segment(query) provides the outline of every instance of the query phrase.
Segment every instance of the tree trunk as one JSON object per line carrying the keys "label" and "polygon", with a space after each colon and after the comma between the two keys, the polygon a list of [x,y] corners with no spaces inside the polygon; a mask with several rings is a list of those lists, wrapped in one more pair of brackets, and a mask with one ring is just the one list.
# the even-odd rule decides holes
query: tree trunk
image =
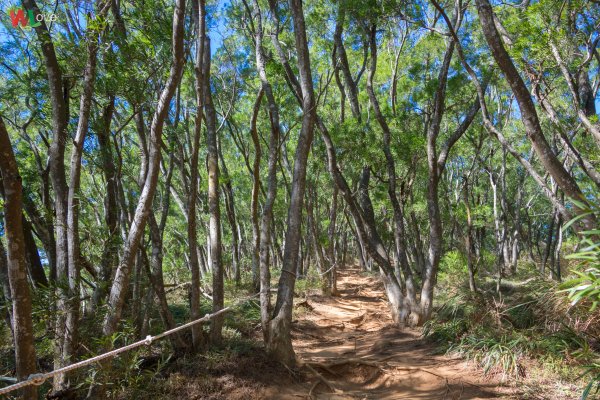
{"label": "tree trunk", "polygon": [[[196,49],[194,71],[194,84],[196,100],[196,109],[191,159],[190,164],[190,178],[187,202],[187,230],[189,254],[189,264],[191,272],[191,287],[190,312],[192,321],[200,318],[200,270],[198,253],[196,205],[198,188],[198,163],[201,131],[204,80],[202,62],[204,50],[206,16],[204,0],[195,0],[192,4],[193,13],[192,18],[196,26]],[[202,326],[194,325],[192,329],[192,343],[194,350],[198,350],[204,343]]]}
{"label": "tree trunk", "polygon": [[48,280],[46,276],[34,238],[31,224],[23,213],[22,218],[23,231],[26,249],[26,257],[29,274],[36,288],[48,287]]}
{"label": "tree trunk", "polygon": [[[209,222],[210,254],[212,274],[213,300],[213,312],[222,309],[224,304],[224,288],[223,279],[224,275],[222,259],[221,233],[219,176],[216,119],[216,113],[213,102],[210,84],[210,68],[211,64],[210,41],[206,36],[204,45],[203,66],[203,82],[204,110],[206,121],[206,129],[207,143],[208,201],[210,218]],[[215,344],[220,343],[222,337],[223,315],[211,319],[210,338],[211,342]]]}
{"label": "tree trunk", "polygon": [[[0,239],[0,280],[2,284],[2,292],[0,296],[0,303],[6,311],[2,316],[10,330],[12,339],[14,340],[14,333],[12,321],[12,302],[9,278],[8,272],[7,255],[3,243]],[[0,188],[2,187],[1,182],[1,173],[0,176]]]}
{"label": "tree trunk", "polygon": [[[80,283],[80,262],[79,215],[79,196],[82,158],[84,141],[88,131],[88,126],[91,109],[91,103],[95,85],[98,43],[96,35],[90,34],[87,45],[87,54],[88,58],[84,73],[83,90],[80,100],[79,118],[72,151],[70,165],[70,180],[67,204],[68,213],[67,217],[68,265],[68,288],[69,298],[64,331],[61,360],[61,367],[73,363],[77,350],[78,332],[80,309],[79,291]],[[64,386],[66,377],[58,374],[54,379],[55,388]]]}
{"label": "tree trunk", "polygon": [[118,227],[118,195],[115,170],[112,151],[110,127],[114,110],[114,104],[115,100],[114,96],[110,96],[108,103],[104,108],[102,118],[102,125],[96,130],[100,153],[102,169],[106,186],[106,193],[104,199],[104,219],[108,232],[108,236],[103,247],[98,275],[99,279],[96,282],[96,288],[92,296],[92,310],[96,310],[99,305],[104,301],[110,285],[110,280],[115,263],[117,258],[119,246]]}
{"label": "tree trunk", "polygon": [[[64,162],[65,146],[67,141],[68,111],[67,101],[63,96],[63,83],[62,72],[58,63],[53,43],[45,22],[43,20],[34,28],[41,46],[42,54],[44,58],[50,93],[52,108],[52,118],[53,140],[48,151],[48,162],[50,170],[50,176],[55,196],[55,213],[56,219],[55,226],[56,248],[56,277],[60,288],[57,305],[58,313],[56,324],[56,337],[61,338],[65,337],[66,317],[69,302],[68,283],[68,253],[67,224],[68,209],[67,205],[68,191]],[[63,342],[60,339],[55,351],[54,363],[56,369],[65,365]],[[36,15],[41,13],[35,0],[24,0],[22,4]],[[60,375],[54,382],[54,390],[61,390],[65,383]]]}
{"label": "tree trunk", "polygon": [[471,209],[469,203],[469,184],[467,176],[465,176],[464,181],[463,197],[463,201],[465,205],[467,222],[465,237],[465,250],[467,257],[467,262],[469,278],[469,288],[471,292],[477,292],[477,289],[475,279],[475,270],[473,249],[472,230],[473,232],[472,226]]}
{"label": "tree trunk", "polygon": [[122,313],[129,281],[131,269],[148,217],[148,211],[152,204],[160,170],[161,151],[160,146],[164,123],[167,116],[171,100],[180,80],[184,62],[183,44],[185,0],[176,0],[173,21],[173,59],[168,79],[159,99],[152,123],[150,134],[149,164],[143,188],[139,198],[128,236],[123,248],[121,260],[115,275],[108,302],[109,310],[104,321],[103,332],[107,336],[113,334],[117,329]]}
{"label": "tree trunk", "polygon": [[331,296],[340,296],[337,287],[337,270],[338,266],[335,249],[336,241],[336,227],[338,203],[338,196],[339,190],[334,182],[332,200],[329,216],[328,237],[329,242],[327,249],[328,258],[329,258],[330,269],[328,281],[330,286],[329,288]]}
{"label": "tree trunk", "polygon": [[[174,159],[173,154],[171,154],[163,191],[161,198],[160,210],[161,212],[160,220],[157,221],[153,209],[149,210],[149,229],[151,245],[151,254],[149,266],[145,262],[146,271],[159,305],[159,312],[164,325],[168,329],[173,329],[176,325],[172,314],[169,308],[164,285],[163,268],[163,239],[170,208],[170,191],[174,165]],[[176,333],[171,338],[171,342],[175,352],[181,352],[186,346],[180,335]]]}
{"label": "tree trunk", "polygon": [[294,161],[294,169],[291,195],[288,212],[282,271],[279,282],[277,299],[272,318],[269,323],[269,340],[267,347],[269,353],[279,361],[289,366],[295,365],[295,357],[290,334],[292,318],[293,298],[300,239],[302,214],[305,186],[307,160],[313,137],[316,114],[315,101],[302,2],[301,0],[289,0],[292,16],[298,63],[302,101],[303,118]]}
{"label": "tree trunk", "polygon": [[[264,90],[261,88],[257,96],[254,106],[250,126],[250,131],[255,152],[252,170],[251,169],[253,181],[251,203],[252,228],[253,236],[252,263],[252,280],[253,286],[256,292],[260,292],[260,246],[261,242],[260,229],[260,224],[258,212],[259,202],[259,197],[261,185],[260,178],[260,164],[262,152],[256,125],[257,119]],[[263,318],[263,332],[267,332],[264,323],[268,318],[268,311]]]}
{"label": "tree trunk", "polygon": [[341,69],[344,81],[345,96],[349,99],[351,111],[354,117],[360,122],[361,120],[360,110],[358,98],[358,90],[350,71],[349,64],[342,37],[344,21],[345,19],[345,1],[340,1],[338,5],[338,12],[334,34],[333,36],[336,53],[339,57],[340,64],[339,68]]}
{"label": "tree trunk", "polygon": [[[4,231],[7,243],[7,256],[8,274],[12,304],[12,327],[14,342],[16,372],[18,380],[23,380],[36,371],[36,359],[33,333],[31,297],[27,280],[26,251],[22,222],[22,182],[7,130],[0,116],[0,171],[4,202]],[[37,386],[29,386],[21,391],[22,400],[37,399]],[[0,257],[4,257],[4,252],[0,252]]]}
{"label": "tree trunk", "polygon": [[375,116],[383,132],[383,149],[386,160],[388,176],[388,192],[394,215],[394,235],[395,253],[403,275],[406,292],[406,300],[409,310],[403,311],[412,314],[410,324],[417,324],[420,319],[420,312],[416,297],[416,290],[413,276],[408,261],[406,254],[406,244],[403,211],[397,196],[396,189],[396,181],[395,162],[391,150],[391,132],[386,120],[381,111],[373,86],[373,80],[376,72],[377,60],[376,25],[371,26],[370,40],[371,58],[371,65],[368,73],[367,82],[367,92],[374,111]]}
{"label": "tree trunk", "polygon": [[[422,323],[430,319],[433,305],[433,296],[442,249],[443,242],[442,235],[442,224],[439,206],[439,182],[443,168],[438,162],[437,141],[440,131],[444,108],[447,81],[449,69],[455,46],[455,42],[451,38],[448,42],[438,77],[438,85],[434,96],[432,116],[427,131],[427,154],[429,175],[427,189],[427,207],[430,227],[429,232],[430,238],[429,242],[428,257],[426,261],[420,300],[421,304]],[[457,10],[452,26],[457,28],[460,24],[461,11]]]}
{"label": "tree trunk", "polygon": [[228,221],[230,226],[232,242],[231,246],[232,252],[232,261],[233,277],[235,282],[238,287],[241,283],[241,275],[239,255],[239,244],[241,239],[238,235],[238,227],[235,209],[234,193],[231,179],[222,153],[220,140],[218,141],[218,148],[219,158],[221,162],[221,167],[224,184],[223,185],[225,197],[225,202]]}
{"label": "tree trunk", "polygon": [[[512,90],[519,105],[522,122],[535,151],[543,165],[566,195],[575,200],[587,205],[587,200],[581,191],[577,183],[553,152],[543,133],[536,110],[529,91],[510,58],[493,23],[494,13],[488,0],[476,0],[478,12],[484,36],[499,67],[505,76]],[[582,223],[587,230],[595,229],[597,225],[596,218],[591,214],[586,214],[585,207],[581,208],[575,204],[574,208],[577,214],[582,216]]]}

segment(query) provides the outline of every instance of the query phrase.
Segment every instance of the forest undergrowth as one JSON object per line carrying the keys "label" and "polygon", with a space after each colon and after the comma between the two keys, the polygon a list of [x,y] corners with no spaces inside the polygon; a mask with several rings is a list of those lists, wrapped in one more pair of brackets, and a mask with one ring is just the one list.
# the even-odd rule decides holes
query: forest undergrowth
{"label": "forest undergrowth", "polygon": [[600,309],[591,310],[591,300],[583,300],[574,304],[564,292],[564,284],[544,279],[538,273],[538,267],[533,263],[523,262],[517,274],[503,279],[497,292],[497,277],[490,274],[480,282],[480,291],[469,292],[466,272],[445,270],[454,273],[454,282],[441,285],[439,301],[434,318],[425,325],[423,335],[438,345],[441,352],[460,356],[477,364],[487,375],[500,376],[502,380],[523,388],[525,398],[543,399],[550,398],[597,398],[598,362],[600,358]]}
{"label": "forest undergrowth", "polygon": [[[447,380],[445,365],[459,359],[467,361],[451,379],[481,375],[480,382],[493,382],[494,391],[479,393],[477,398],[495,397],[517,399],[579,399],[592,378],[589,366],[598,358],[599,312],[590,310],[586,301],[573,305],[555,282],[531,277],[533,265],[522,267],[520,273],[502,280],[500,293],[495,292],[496,280],[483,270],[478,293],[469,293],[465,267],[444,259],[441,276],[452,275],[447,284],[441,285],[433,319],[421,330],[397,330],[390,325],[382,292],[366,293],[380,285],[377,272],[351,270],[349,283],[341,283],[341,297],[322,296],[318,273],[312,271],[296,285],[294,316],[294,342],[300,357],[311,358],[304,352],[323,347],[332,351],[334,366],[345,353],[334,346],[344,346],[344,333],[368,342],[364,355],[366,369],[371,368],[379,356],[382,370],[397,368],[424,369],[431,379],[437,374]],[[48,393],[48,399],[82,399],[90,384],[107,386],[107,398],[118,400],[133,399],[234,399],[291,398],[305,394],[304,398],[354,398],[356,387],[346,389],[350,397],[326,397],[333,394],[324,386],[320,395],[312,372],[301,365],[293,370],[284,368],[265,353],[260,332],[260,307],[256,301],[249,301],[226,315],[222,344],[196,354],[174,352],[168,340],[157,342],[150,347],[126,353],[115,359],[110,370],[96,371],[92,368],[81,372],[82,384],[66,392],[50,395],[50,384],[44,384],[40,393]],[[354,325],[354,331],[340,332],[330,314],[322,316],[321,307],[330,308],[343,300],[352,300],[354,295],[361,301],[371,301],[369,295],[382,304],[367,312],[357,311],[358,317],[346,318],[341,326]],[[179,284],[168,293],[171,312],[179,325],[189,320],[188,286]],[[36,344],[41,370],[52,370],[52,354],[45,326],[49,322],[39,318],[36,324]],[[356,366],[347,371],[333,372],[322,359],[314,365],[324,366],[323,373],[334,379],[360,383],[363,375],[372,375]],[[252,288],[228,283],[226,305],[250,293]],[[11,348],[5,346],[0,354],[1,375],[9,375],[14,368]],[[81,329],[81,343],[89,343],[89,355],[102,348],[84,323]],[[413,348],[420,348],[429,360],[427,368],[411,359]],[[115,346],[132,342],[138,333],[132,330],[114,338]],[[149,317],[148,334],[161,333],[160,315]],[[48,301],[42,296],[34,300],[34,314],[41,314]],[[201,310],[202,315],[211,312],[208,291]],[[409,342],[395,349],[393,344],[406,334]],[[320,331],[311,331],[324,317],[328,322]],[[343,305],[341,309],[360,310],[355,302]],[[439,393],[429,387],[427,398],[435,399]],[[586,398],[598,398],[591,386]],[[184,332],[183,341],[191,341],[191,332]],[[392,355],[403,361],[390,366]],[[356,342],[354,353],[349,359],[350,367],[356,358]],[[279,390],[283,390],[281,397],[272,397]],[[369,331],[380,336],[366,337]],[[6,328],[1,335],[10,335]]]}

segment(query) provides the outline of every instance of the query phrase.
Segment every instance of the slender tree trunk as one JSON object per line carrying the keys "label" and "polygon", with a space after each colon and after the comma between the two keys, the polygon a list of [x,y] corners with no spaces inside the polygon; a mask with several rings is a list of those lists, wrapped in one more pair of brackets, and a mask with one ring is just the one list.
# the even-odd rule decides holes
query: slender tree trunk
{"label": "slender tree trunk", "polygon": [[288,212],[282,271],[279,282],[277,299],[272,318],[269,324],[269,340],[267,347],[269,353],[282,363],[289,366],[295,365],[295,356],[291,341],[291,330],[293,299],[301,231],[302,209],[305,188],[307,160],[313,137],[316,114],[315,101],[302,2],[301,0],[289,0],[292,16],[299,71],[303,113],[302,126],[299,136],[294,162],[294,169],[291,195]]}
{"label": "slender tree trunk", "polygon": [[328,239],[329,241],[327,251],[331,270],[329,273],[330,292],[332,296],[340,296],[337,287],[337,270],[338,266],[335,248],[336,242],[336,226],[338,210],[338,196],[339,190],[334,182],[333,189],[333,193],[331,206],[329,214]]}
{"label": "slender tree trunk", "polygon": [[[256,125],[261,102],[264,91],[261,87],[256,99],[253,110],[250,127],[250,131],[255,152],[252,170],[252,176],[253,180],[251,204],[252,226],[253,238],[252,261],[252,280],[255,291],[260,292],[260,250],[261,238],[260,223],[258,211],[259,203],[259,197],[261,184],[260,179],[260,164],[262,152]],[[263,332],[266,332],[266,327],[264,324],[268,319],[268,310],[262,319],[263,323]]]}
{"label": "slender tree trunk", "polygon": [[[67,289],[68,285],[68,249],[67,228],[68,206],[67,208],[68,190],[64,163],[65,147],[67,140],[68,110],[67,102],[63,95],[63,83],[62,72],[57,60],[53,42],[45,22],[41,21],[35,28],[44,59],[48,81],[52,107],[52,118],[53,140],[48,152],[48,162],[50,169],[50,180],[54,189],[55,199],[54,209],[55,215],[56,261],[56,277],[60,288],[58,297],[57,308],[59,310],[56,323],[56,337],[63,339],[66,335],[66,310],[68,310],[69,294]],[[65,352],[63,348],[64,342],[59,340],[55,349],[54,363],[56,368],[62,367],[65,363],[63,356]],[[35,0],[24,0],[22,4],[36,15],[40,12]],[[65,383],[62,375],[58,376],[54,383],[54,390],[61,390]]]}
{"label": "slender tree trunk", "polygon": [[102,125],[97,128],[97,137],[100,150],[101,163],[106,185],[106,193],[104,199],[104,220],[107,228],[108,234],[101,256],[100,267],[98,272],[99,278],[96,282],[96,288],[92,296],[92,310],[96,310],[99,305],[104,301],[109,289],[111,276],[117,257],[119,245],[118,228],[118,195],[115,170],[112,151],[110,127],[114,110],[114,104],[115,100],[114,96],[110,96],[108,103],[104,108],[102,118]]}
{"label": "slender tree trunk", "polygon": [[469,277],[469,288],[471,292],[477,292],[476,282],[475,281],[475,267],[473,249],[472,232],[473,230],[472,225],[471,209],[469,203],[469,184],[468,179],[465,175],[464,183],[463,196],[463,201],[465,205],[467,222],[465,237],[465,250],[467,257],[467,262]]}
{"label": "slender tree trunk", "polygon": [[[149,222],[148,220],[151,246],[151,252],[150,263],[144,263],[149,279],[149,281],[157,298],[159,306],[159,312],[164,325],[168,329],[173,329],[175,326],[175,321],[169,308],[164,285],[163,268],[163,243],[164,233],[169,213],[170,205],[170,191],[174,165],[174,160],[173,155],[171,153],[168,168],[164,184],[160,207],[161,215],[158,222],[153,210],[149,210]],[[187,347],[180,335],[176,333],[170,339],[175,352],[179,352]]]}
{"label": "slender tree trunk", "polygon": [[339,57],[340,64],[339,68],[341,69],[344,81],[345,96],[349,99],[351,111],[354,117],[360,122],[361,120],[360,110],[358,98],[358,90],[351,74],[349,64],[342,37],[344,21],[345,19],[345,1],[340,1],[338,4],[338,12],[334,34],[333,35],[336,53]]}
{"label": "slender tree trunk", "polygon": [[[147,271],[152,288],[158,300],[159,308],[159,312],[164,325],[168,329],[173,329],[175,326],[175,321],[168,305],[164,284],[163,271],[163,236],[166,217],[168,213],[168,204],[163,209],[160,223],[157,223],[154,213],[149,214],[149,227],[151,243],[151,251],[150,264]],[[186,346],[179,334],[174,334],[171,338],[171,342],[175,351],[178,352],[184,349]],[[168,194],[168,189],[164,191]]]}
{"label": "slender tree trunk", "polygon": [[219,158],[221,162],[221,169],[224,183],[223,184],[225,199],[227,216],[231,231],[232,244],[231,246],[233,258],[232,259],[233,275],[235,283],[239,286],[241,283],[241,275],[239,255],[239,243],[242,239],[238,236],[237,221],[235,209],[234,193],[231,179],[222,153],[220,140],[219,139],[218,148]]}
{"label": "slender tree trunk", "polygon": [[[7,130],[0,116],[0,171],[4,202],[4,231],[7,243],[7,256],[8,274],[12,304],[12,323],[17,379],[22,380],[36,372],[36,359],[33,333],[31,297],[27,280],[26,251],[22,222],[22,181]],[[21,398],[24,400],[37,399],[37,386],[29,386],[21,391]],[[4,257],[3,250],[0,257]]]}
{"label": "slender tree trunk", "polygon": [[[3,243],[0,239],[0,280],[2,284],[2,294],[0,297],[0,303],[6,311],[2,317],[4,318],[6,325],[10,328],[11,332],[11,336],[14,342],[14,331],[12,322],[13,318],[12,313],[12,302],[9,278],[8,272],[7,255]],[[1,173],[0,175],[0,184],[1,184]],[[0,189],[2,186],[0,185]]]}
{"label": "slender tree trunk", "polygon": [[[71,156],[70,169],[70,181],[67,204],[68,211],[67,220],[68,228],[67,232],[68,250],[68,276],[69,298],[67,315],[62,348],[61,365],[67,365],[73,362],[76,355],[77,348],[80,307],[79,293],[80,281],[80,265],[79,212],[79,197],[82,153],[84,141],[88,131],[88,126],[95,83],[98,45],[96,37],[92,34],[88,39],[87,50],[88,58],[84,73],[83,90],[80,101],[79,119]],[[64,386],[64,375],[55,376],[55,387],[59,385]]]}
{"label": "slender tree trunk", "polygon": [[396,193],[396,181],[395,162],[391,152],[391,133],[386,120],[381,111],[373,86],[373,80],[376,72],[377,60],[376,25],[371,26],[370,40],[371,58],[371,66],[368,73],[367,82],[367,92],[374,111],[375,116],[383,132],[383,150],[386,158],[388,177],[388,195],[391,202],[394,215],[394,233],[395,253],[403,275],[406,292],[406,305],[402,306],[409,308],[402,313],[412,314],[410,324],[418,324],[420,320],[420,311],[417,303],[415,283],[413,277],[406,254],[406,245],[403,210]]}
{"label": "slender tree trunk", "polygon": [[[221,230],[220,206],[219,201],[220,194],[216,120],[216,113],[213,102],[210,84],[210,68],[211,64],[210,41],[206,36],[204,45],[203,68],[203,82],[204,110],[206,121],[206,130],[208,154],[207,159],[208,183],[208,199],[210,219],[209,224],[210,251],[213,286],[213,311],[215,312],[223,308],[224,302],[224,288],[223,279],[224,275],[222,259]],[[223,315],[211,320],[210,337],[211,343],[219,343],[222,338]]]}
{"label": "slender tree trunk", "polygon": [[[437,140],[439,136],[444,109],[448,73],[455,46],[455,42],[451,38],[448,42],[438,77],[438,85],[434,97],[433,113],[427,131],[427,153],[429,176],[428,180],[427,203],[428,214],[430,226],[429,233],[430,238],[429,242],[428,257],[426,261],[421,292],[421,302],[422,322],[429,320],[431,315],[433,303],[433,296],[442,249],[443,242],[442,235],[442,224],[439,206],[439,182],[442,171],[438,162]],[[460,10],[458,10],[452,25],[458,27],[460,23]]]}
{"label": "slender tree trunk", "polygon": [[24,238],[26,249],[26,257],[29,274],[36,288],[48,287],[48,280],[46,276],[34,238],[31,224],[27,219],[23,213],[22,216],[22,221]]}
{"label": "slender tree trunk", "polygon": [[[260,246],[259,257],[261,312],[261,321],[265,343],[270,343],[269,313],[270,309],[270,277],[269,248],[271,248],[272,234],[274,230],[273,223],[273,208],[277,191],[277,164],[279,159],[280,133],[279,108],[275,100],[272,88],[266,73],[266,60],[263,45],[263,26],[261,9],[258,0],[254,0],[252,12],[255,29],[254,35],[255,41],[255,55],[256,65],[261,83],[261,90],[265,95],[267,102],[269,119],[271,130],[269,146],[267,186],[267,192],[260,223]],[[260,153],[260,148],[255,124],[257,119],[253,118],[252,132],[255,149]],[[273,260],[276,260],[276,251],[273,251]],[[255,168],[258,166],[255,158]]]}
{"label": "slender tree trunk", "polygon": [[555,221],[557,220],[557,213],[555,209],[552,214],[550,222],[548,226],[547,234],[545,244],[545,249],[541,264],[540,265],[540,273],[545,279],[546,275],[546,267],[549,259],[552,252],[552,246],[554,234]]}
{"label": "slender tree trunk", "polygon": [[562,217],[559,213],[557,216],[556,232],[555,233],[556,238],[554,250],[553,255],[553,263],[552,261],[553,267],[553,278],[560,282],[562,278],[560,258],[561,248],[563,239],[562,224]]}
{"label": "slender tree trunk", "polygon": [[104,321],[103,331],[104,335],[111,335],[116,331],[123,311],[131,270],[148,217],[148,211],[152,204],[160,170],[161,151],[160,146],[164,123],[168,113],[170,103],[181,78],[184,62],[183,40],[185,0],[176,0],[173,21],[173,58],[169,77],[162,92],[153,118],[150,135],[149,164],[143,188],[132,221],[130,230],[126,241],[124,245],[121,260],[116,272],[108,303],[109,310]]}
{"label": "slender tree trunk", "polygon": [[[588,203],[577,183],[553,152],[543,133],[536,110],[529,91],[518,72],[504,46],[493,22],[494,14],[491,6],[488,0],[476,0],[478,12],[484,36],[499,67],[505,76],[512,90],[519,105],[522,122],[535,151],[543,165],[566,195],[586,205]],[[595,229],[597,225],[596,218],[591,214],[586,214],[585,209],[575,205],[574,207],[577,214],[582,215],[581,219],[585,228],[589,230]]]}
{"label": "slender tree trunk", "polygon": [[[196,0],[192,2],[193,16],[196,26],[196,49],[194,70],[196,103],[196,109],[190,166],[190,179],[187,203],[187,231],[189,251],[189,263],[191,271],[191,300],[190,312],[192,320],[200,318],[200,270],[198,252],[196,206],[196,202],[198,187],[198,165],[202,118],[203,112],[203,91],[204,83],[202,59],[204,54],[205,28],[205,5],[203,0]],[[192,346],[197,351],[204,343],[202,327],[196,324],[192,328]]]}

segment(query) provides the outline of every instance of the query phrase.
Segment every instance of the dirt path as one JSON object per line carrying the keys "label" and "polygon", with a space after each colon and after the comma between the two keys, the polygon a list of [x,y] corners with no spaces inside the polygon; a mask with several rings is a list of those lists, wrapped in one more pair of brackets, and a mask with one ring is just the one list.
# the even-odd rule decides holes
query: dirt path
{"label": "dirt path", "polygon": [[306,381],[298,384],[270,387],[265,394],[267,398],[280,399],[306,398],[324,399],[483,399],[503,397],[497,383],[486,378],[478,371],[463,361],[435,354],[435,348],[421,339],[419,331],[394,327],[391,322],[383,289],[377,278],[363,275],[356,269],[346,269],[339,274],[339,287],[341,296],[336,298],[314,295],[305,300],[299,299],[295,306],[308,308],[294,324],[293,341],[297,355],[308,371]]}

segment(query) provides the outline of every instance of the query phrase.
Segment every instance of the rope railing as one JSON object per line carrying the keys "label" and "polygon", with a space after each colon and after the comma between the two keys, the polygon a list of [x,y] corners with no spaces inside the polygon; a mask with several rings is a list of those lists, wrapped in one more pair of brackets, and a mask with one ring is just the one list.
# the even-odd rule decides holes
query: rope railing
{"label": "rope railing", "polygon": [[155,341],[191,327],[197,324],[208,321],[220,315],[232,310],[232,309],[253,299],[260,295],[260,292],[254,295],[237,301],[233,304],[211,314],[207,314],[203,317],[166,331],[154,336],[148,335],[146,338],[130,344],[70,365],[49,372],[32,374],[24,380],[14,384],[0,389],[0,395],[4,395],[28,386],[40,386],[47,380],[57,375],[66,373],[106,359],[111,358],[135,348],[143,346],[149,346]]}

